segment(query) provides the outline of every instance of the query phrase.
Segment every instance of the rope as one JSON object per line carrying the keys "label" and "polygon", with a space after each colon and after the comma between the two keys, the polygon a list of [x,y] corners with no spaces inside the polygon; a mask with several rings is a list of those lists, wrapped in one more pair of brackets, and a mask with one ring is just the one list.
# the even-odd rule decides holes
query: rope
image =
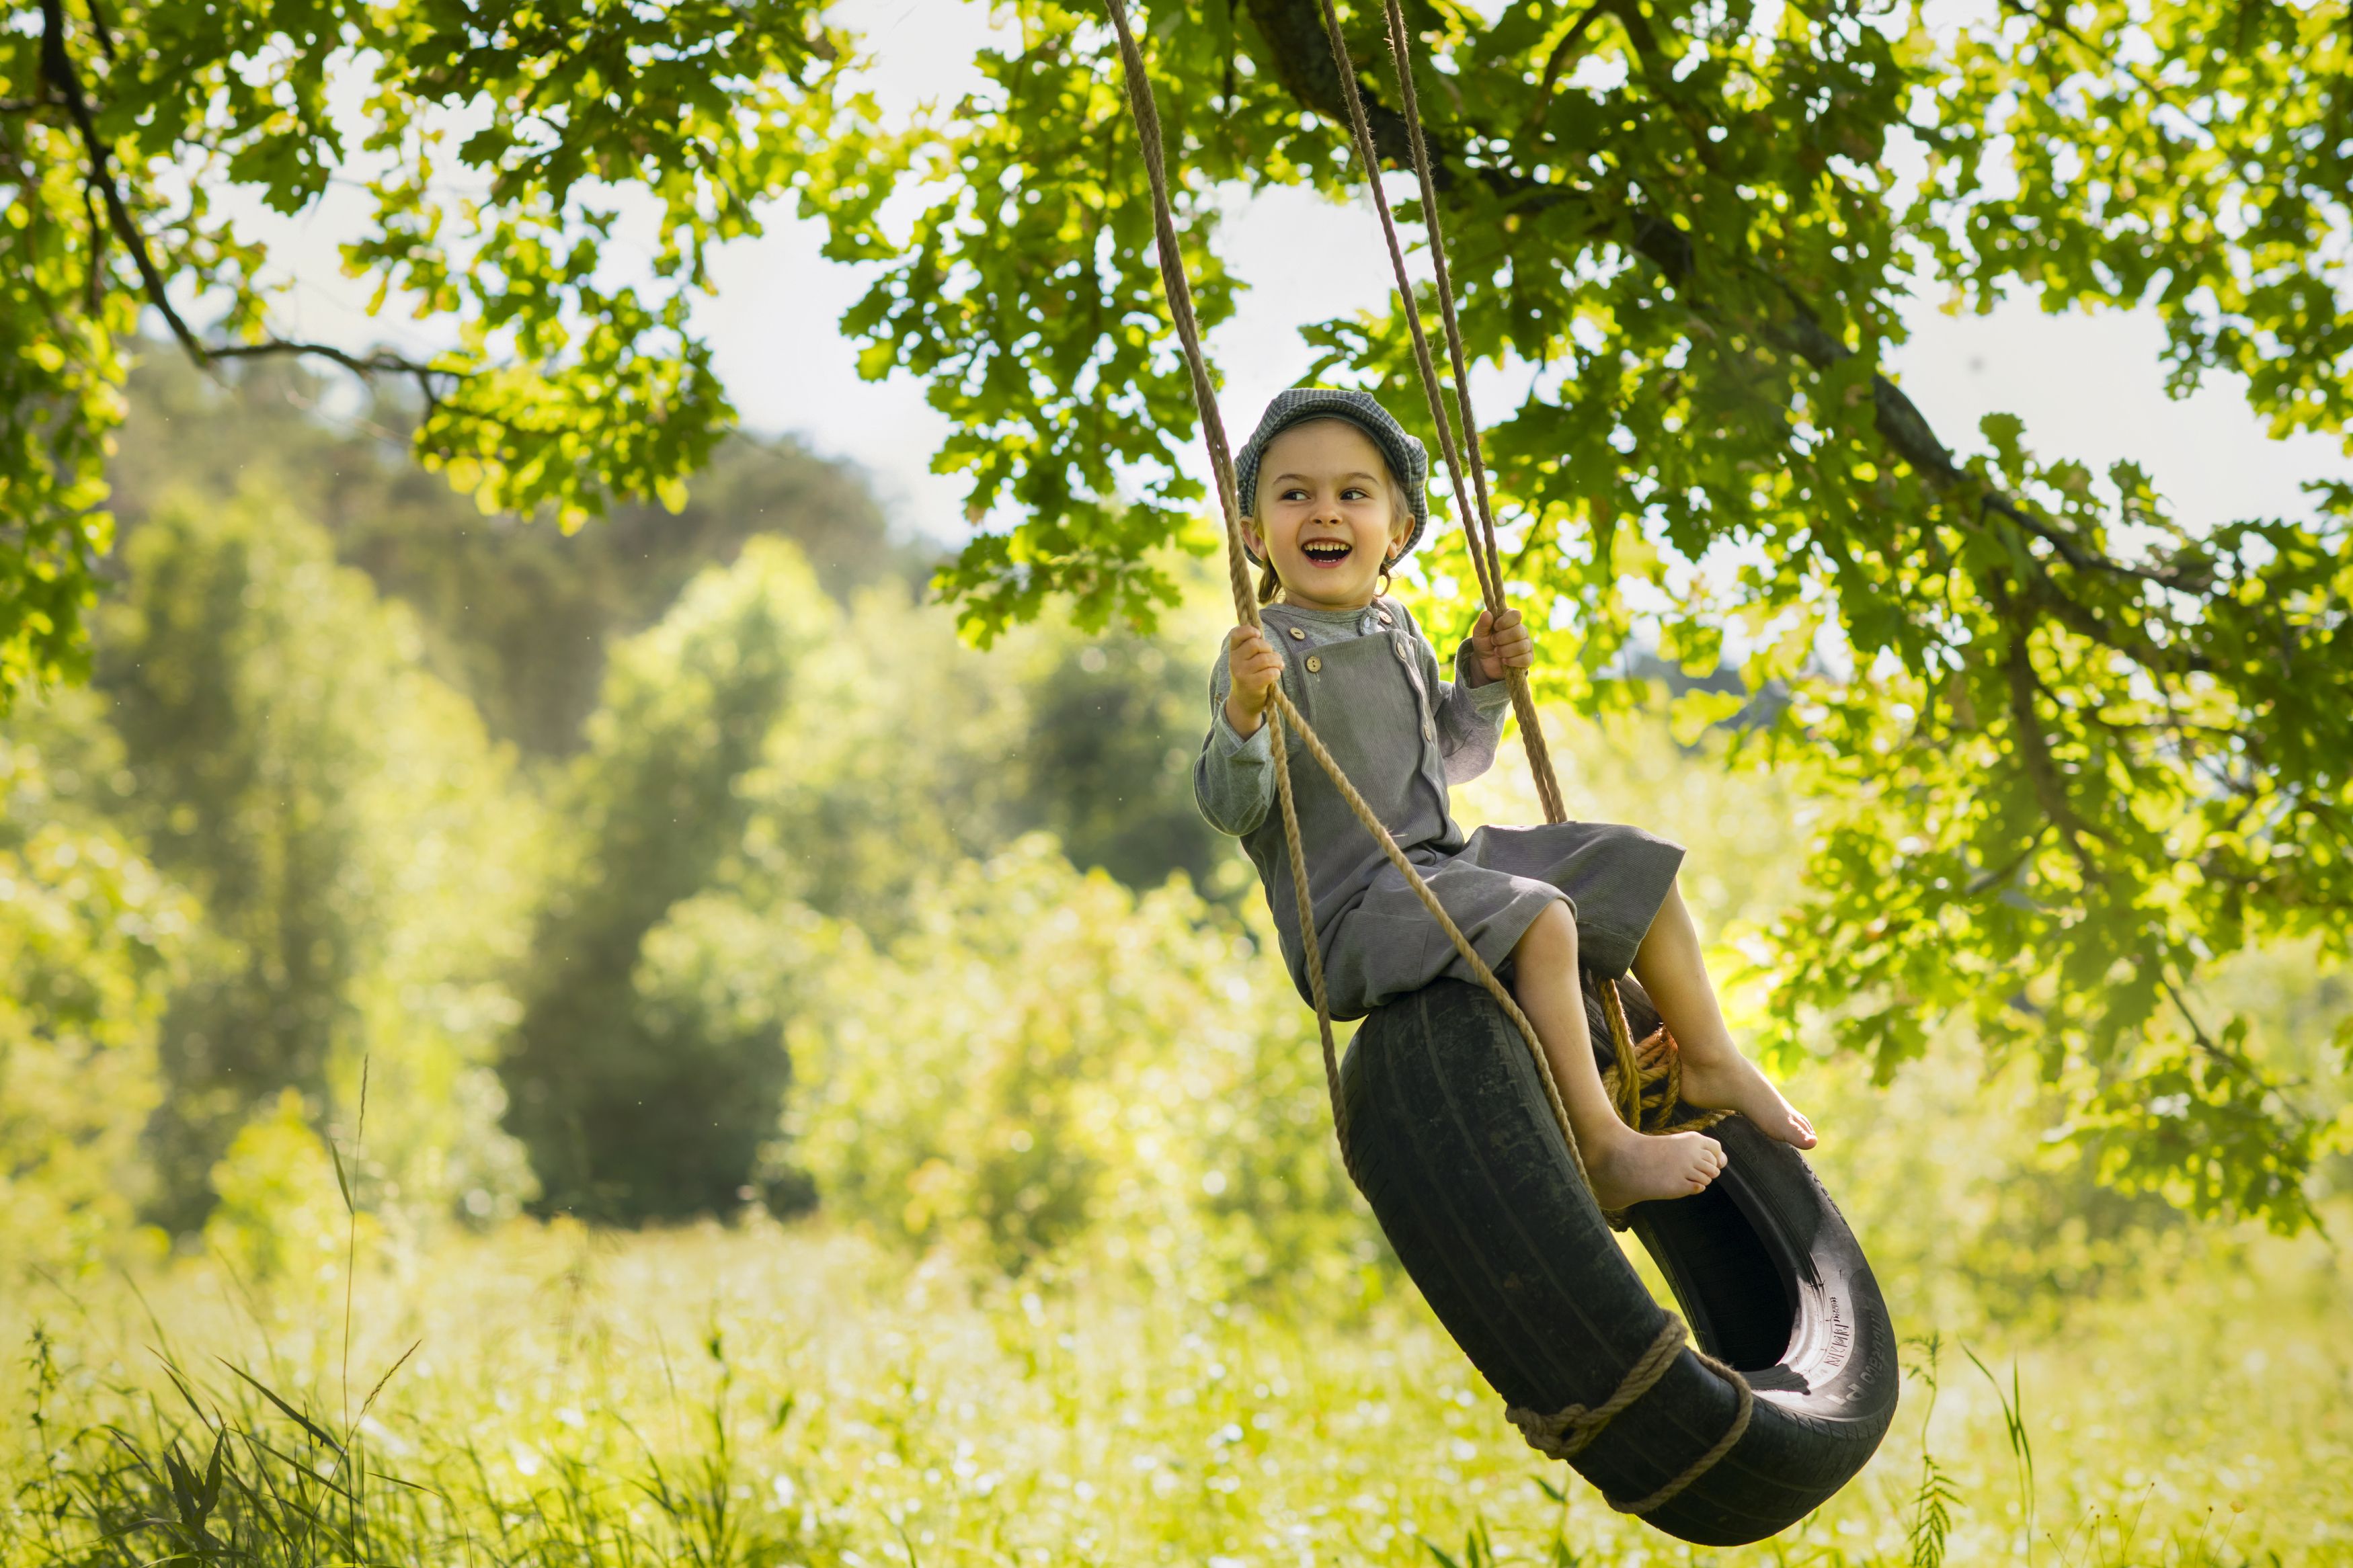
{"label": "rope", "polygon": [[[1519,1030],[1534,1058],[1556,1124],[1580,1178],[1590,1189],[1590,1180],[1562,1099],[1535,1027],[1509,992],[1450,917],[1425,881],[1329,752],[1278,688],[1274,695],[1283,714],[1292,716],[1300,728],[1302,742],[1326,773],[1353,812],[1373,833],[1388,859],[1401,872],[1419,899],[1449,936],[1459,956]],[[1310,958],[1311,966],[1320,973],[1320,960]],[[1305,944],[1312,949],[1316,945],[1311,931]]]}
{"label": "rope", "polygon": [[1335,1035],[1331,1018],[1323,961],[1313,919],[1313,901],[1303,861],[1303,844],[1288,769],[1288,751],[1281,716],[1269,716],[1271,759],[1278,782],[1278,795],[1312,994],[1314,1001],[1327,1093],[1344,1167],[1352,1184],[1361,1187],[1348,1131],[1346,1110],[1341,1090]]}
{"label": "rope", "polygon": [[[1610,1422],[1661,1381],[1685,1347],[1687,1326],[1678,1315],[1669,1311],[1658,1335],[1623,1376],[1617,1389],[1600,1405],[1589,1407],[1574,1404],[1548,1415],[1523,1406],[1508,1406],[1506,1414],[1531,1448],[1558,1460],[1571,1461],[1599,1436]],[[1614,1510],[1635,1515],[1650,1514],[1671,1501],[1727,1454],[1746,1432],[1754,1412],[1754,1392],[1740,1373],[1694,1345],[1694,1359],[1735,1387],[1736,1405],[1735,1418],[1715,1444],[1661,1488],[1635,1500],[1604,1498]]]}
{"label": "rope", "polygon": [[[1335,1130],[1352,1181],[1356,1175],[1338,1077],[1335,1045],[1288,763],[1285,727],[1293,731],[1356,816],[1449,938],[1458,955],[1514,1023],[1533,1057],[1555,1119],[1580,1179],[1591,1185],[1561,1097],[1534,1025],[1461,931],[1279,683],[1270,693],[1271,739],[1278,795]],[[1240,622],[1254,628],[1261,625],[1240,540],[1239,502],[1229,446],[1216,399],[1174,226],[1156,102],[1122,0],[1104,0],[1116,35],[1151,191],[1159,272],[1182,347],[1223,511],[1229,584]],[[1470,551],[1491,613],[1501,614],[1500,564],[1470,405],[1460,332],[1446,278],[1433,190],[1405,51],[1406,27],[1396,0],[1389,0],[1390,43],[1404,88],[1433,250],[1440,254],[1440,287],[1479,502],[1476,515],[1485,536],[1472,535]],[[1411,292],[1332,0],[1322,3],[1368,181],[1375,192],[1444,453],[1468,530],[1474,512],[1462,490],[1465,472]],[[1620,1510],[1641,1514],[1663,1505],[1729,1451],[1747,1427],[1754,1394],[1738,1372],[1695,1350],[1702,1362],[1734,1384],[1740,1404],[1733,1426],[1710,1450],[1660,1490]],[[1508,671],[1514,708],[1549,821],[1567,817],[1524,672]],[[1646,1352],[1597,1421],[1584,1412],[1562,1426],[1590,1421],[1593,1434],[1656,1381],[1683,1342],[1683,1321],[1670,1314],[1675,1346]],[[1602,987],[1623,1069],[1634,1061],[1614,983]],[[1664,1358],[1638,1387],[1635,1378],[1653,1358]]]}
{"label": "rope", "polygon": [[1531,1448],[1563,1462],[1573,1458],[1591,1443],[1615,1416],[1641,1397],[1663,1376],[1682,1349],[1688,1331],[1682,1318],[1668,1311],[1659,1335],[1626,1373],[1616,1391],[1603,1404],[1592,1407],[1573,1404],[1549,1415],[1521,1406],[1508,1406],[1506,1415],[1520,1430]]}
{"label": "rope", "polygon": [[[1419,374],[1447,466],[1474,573],[1490,616],[1500,616],[1505,607],[1500,561],[1475,422],[1472,417],[1466,366],[1437,214],[1434,187],[1406,54],[1406,27],[1392,0],[1389,46],[1399,74],[1441,307],[1469,460],[1457,445],[1455,431],[1418,310],[1399,237],[1385,191],[1366,117],[1333,0],[1321,0],[1321,7],[1351,125],[1352,138],[1381,224]],[[1566,807],[1525,670],[1505,670],[1519,730],[1548,823],[1567,821]]]}
{"label": "rope", "polygon": [[[1517,1026],[1546,1085],[1550,1107],[1580,1177],[1590,1186],[1578,1145],[1533,1024],[1469,942],[1279,684],[1271,692],[1274,772],[1329,1095],[1345,1165],[1356,1178],[1337,1068],[1336,1049],[1289,770],[1284,731],[1288,725],[1328,775],[1352,811],[1440,926],[1472,973]],[[1239,617],[1248,626],[1261,625],[1240,539],[1239,507],[1230,452],[1202,345],[1170,207],[1160,121],[1143,58],[1130,26],[1124,0],[1104,0],[1120,47],[1130,107],[1138,128],[1153,204],[1159,272],[1186,359],[1224,514],[1229,575]]]}
{"label": "rope", "polygon": [[[1335,0],[1319,2],[1358,158],[1380,221],[1425,393],[1462,517],[1468,551],[1492,616],[1503,613],[1503,577],[1463,342],[1450,277],[1440,212],[1411,68],[1410,37],[1399,0],[1385,0],[1388,41],[1398,84],[1463,433],[1460,450],[1419,310]],[[1680,1096],[1680,1058],[1671,1036],[1659,1030],[1647,1060],[1633,1041],[1615,980],[1597,978],[1596,984],[1614,1046],[1613,1083],[1604,1082],[1620,1116],[1638,1131],[1670,1131]],[[1509,1414],[1527,1435],[1531,1419],[1552,1436],[1553,1448],[1529,1436],[1530,1443],[1564,1459],[1582,1448],[1608,1422],[1655,1383],[1676,1355],[1685,1332],[1682,1320],[1670,1313],[1667,1327],[1605,1404],[1589,1412],[1577,1405],[1546,1418],[1516,1408]],[[1630,1504],[1610,1501],[1620,1511],[1646,1513],[1664,1505],[1725,1455],[1746,1430],[1753,1409],[1754,1391],[1736,1370],[1696,1350],[1701,1362],[1734,1386],[1739,1405],[1733,1425],[1715,1445],[1661,1489]],[[1565,804],[1524,671],[1509,670],[1513,706],[1547,821],[1566,821]],[[1656,1085],[1656,1095],[1655,1127],[1645,1127],[1645,1089]],[[1547,1062],[1539,1051],[1538,1063],[1552,1100],[1559,1099]],[[1714,1113],[1681,1125],[1712,1125],[1725,1113]]]}
{"label": "rope", "polygon": [[1701,1364],[1732,1385],[1736,1394],[1736,1416],[1716,1443],[1656,1491],[1629,1502],[1604,1497],[1615,1511],[1645,1516],[1665,1506],[1730,1452],[1747,1430],[1755,1407],[1755,1394],[1746,1379],[1736,1369],[1694,1346],[1691,1352]]}
{"label": "rope", "polygon": [[[1131,111],[1137,127],[1153,199],[1156,253],[1163,286],[1184,353],[1226,525],[1226,554],[1230,587],[1240,624],[1257,628],[1261,623],[1239,531],[1236,485],[1230,450],[1206,360],[1168,198],[1162,132],[1155,100],[1122,1],[1105,0],[1120,44]],[[1356,1172],[1339,1084],[1336,1048],[1295,806],[1282,724],[1277,719],[1270,737],[1279,804],[1292,872],[1335,1127],[1345,1166],[1353,1183]]]}
{"label": "rope", "polygon": [[1672,1037],[1662,1027],[1632,1048],[1630,1057],[1623,1055],[1601,1074],[1605,1092],[1622,1121],[1638,1131],[1652,1134],[1688,1131],[1707,1131],[1734,1114],[1728,1110],[1689,1110],[1681,1105],[1681,1075],[1679,1049]]}

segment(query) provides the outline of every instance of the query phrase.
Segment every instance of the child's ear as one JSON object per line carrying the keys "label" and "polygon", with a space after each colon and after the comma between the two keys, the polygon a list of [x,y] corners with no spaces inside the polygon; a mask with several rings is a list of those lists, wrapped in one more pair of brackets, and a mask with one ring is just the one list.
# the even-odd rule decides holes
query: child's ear
{"label": "child's ear", "polygon": [[1245,515],[1238,519],[1245,541],[1252,553],[1262,561],[1267,554],[1266,545],[1254,518]]}

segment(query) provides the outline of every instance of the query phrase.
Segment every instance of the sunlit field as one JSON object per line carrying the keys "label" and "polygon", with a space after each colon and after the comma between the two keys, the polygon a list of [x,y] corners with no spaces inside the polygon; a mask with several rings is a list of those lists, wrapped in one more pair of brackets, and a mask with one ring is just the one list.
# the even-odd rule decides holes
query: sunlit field
{"label": "sunlit field", "polygon": [[[2216,1236],[2164,1249],[2138,1289],[2094,1305],[2056,1331],[2000,1331],[1907,1346],[1907,1403],[1879,1460],[1832,1505],[1777,1542],[1735,1552],[1693,1552],[1613,1514],[1566,1470],[1524,1449],[1486,1390],[1396,1274],[1373,1266],[1324,1291],[1220,1301],[1122,1268],[1015,1279],[891,1253],[824,1226],[742,1225],[624,1237],[524,1223],[422,1250],[365,1246],[346,1306],[342,1258],[324,1237],[293,1278],[260,1294],[217,1266],[188,1265],[131,1290],[113,1281],[39,1287],[10,1303],[7,1563],[203,1562],[213,1542],[268,1563],[1117,1563],[1826,1562],[2124,1563],[2337,1563],[2352,1556],[2352,1355],[2341,1333],[2353,1273],[2324,1246]],[[1893,1280],[1904,1328],[1930,1332],[1915,1280]],[[2008,1442],[2003,1403],[2014,1374],[2028,1454]]]}

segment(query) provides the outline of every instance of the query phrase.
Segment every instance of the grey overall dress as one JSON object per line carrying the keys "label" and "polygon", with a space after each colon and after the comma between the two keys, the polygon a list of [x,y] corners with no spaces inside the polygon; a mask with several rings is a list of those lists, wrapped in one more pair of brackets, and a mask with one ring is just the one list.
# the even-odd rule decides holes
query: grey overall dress
{"label": "grey overall dress", "polygon": [[[1345,621],[1278,605],[1264,608],[1268,634],[1285,655],[1282,684],[1483,961],[1502,972],[1519,938],[1550,902],[1566,899],[1577,921],[1581,962],[1605,975],[1623,974],[1672,884],[1684,852],[1676,845],[1631,826],[1578,823],[1480,829],[1465,837],[1451,815],[1439,714],[1458,694],[1438,678],[1437,659],[1401,605],[1384,598],[1363,618],[1364,636],[1334,629]],[[1443,976],[1472,978],[1445,934],[1304,748],[1293,743],[1288,757],[1332,1015],[1348,1020]],[[1196,767],[1196,795],[1212,825],[1240,837],[1261,878],[1286,963],[1303,998],[1310,994],[1288,853],[1278,805],[1214,811],[1211,801],[1230,794],[1210,773],[1221,767],[1220,726],[1216,719]],[[1221,710],[1228,686],[1222,651],[1211,677],[1213,714]],[[1455,778],[1474,777],[1493,756],[1486,752],[1457,761]],[[1314,628],[1312,647],[1290,637],[1291,627]]]}

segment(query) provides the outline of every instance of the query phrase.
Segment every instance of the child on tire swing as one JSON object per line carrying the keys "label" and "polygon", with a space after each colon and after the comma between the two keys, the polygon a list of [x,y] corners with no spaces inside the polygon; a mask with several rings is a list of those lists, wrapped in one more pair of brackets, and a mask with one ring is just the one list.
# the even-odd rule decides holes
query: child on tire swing
{"label": "child on tire swing", "polygon": [[[1422,447],[1368,394],[1299,387],[1278,395],[1236,460],[1249,553],[1263,567],[1264,630],[1238,626],[1211,675],[1212,724],[1195,768],[1196,800],[1213,826],[1242,838],[1260,873],[1294,983],[1309,994],[1302,935],[1276,795],[1265,710],[1279,680],[1480,956],[1507,984],[1539,1034],[1599,1203],[1607,1210],[1702,1191],[1725,1167],[1722,1146],[1702,1133],[1639,1134],[1618,1120],[1590,1050],[1578,964],[1613,978],[1631,969],[1681,1047],[1683,1098],[1694,1106],[1737,1110],[1770,1137],[1807,1149],[1816,1134],[1733,1042],[1705,970],[1699,938],[1676,886],[1683,848],[1633,826],[1573,823],[1462,832],[1451,816],[1447,785],[1477,777],[1493,763],[1509,700],[1506,670],[1532,666],[1535,640],[1517,610],[1482,615],[1457,656],[1451,685],[1406,608],[1383,595],[1390,567],[1417,543],[1427,520],[1427,457]],[[1332,1015],[1346,1020],[1443,977],[1473,978],[1449,940],[1314,763],[1293,750],[1294,795]]]}

